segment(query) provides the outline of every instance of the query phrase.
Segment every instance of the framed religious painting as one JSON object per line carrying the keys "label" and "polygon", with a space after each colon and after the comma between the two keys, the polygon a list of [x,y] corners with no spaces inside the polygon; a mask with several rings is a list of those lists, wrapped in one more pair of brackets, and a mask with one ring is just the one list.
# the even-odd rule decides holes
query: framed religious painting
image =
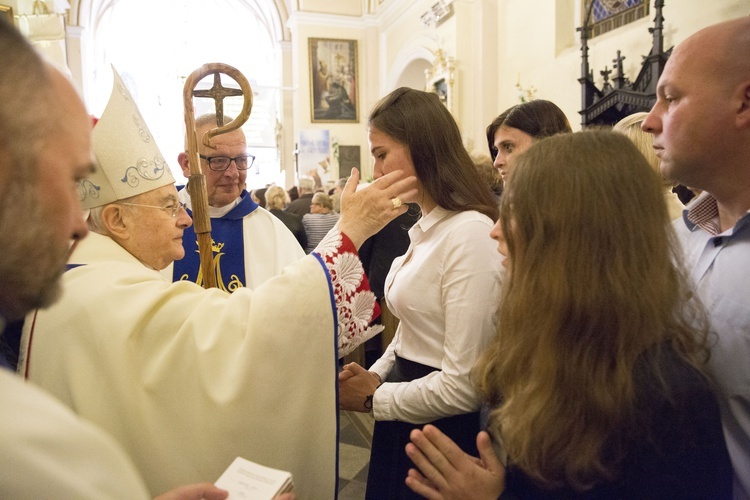
{"label": "framed religious painting", "polygon": [[310,68],[311,122],[342,122],[357,123],[359,119],[358,108],[358,77],[357,40],[352,40],[311,38],[308,40]]}
{"label": "framed religious painting", "polygon": [[0,17],[4,17],[12,26],[14,23],[14,18],[13,11],[11,6],[4,5],[0,5]]}

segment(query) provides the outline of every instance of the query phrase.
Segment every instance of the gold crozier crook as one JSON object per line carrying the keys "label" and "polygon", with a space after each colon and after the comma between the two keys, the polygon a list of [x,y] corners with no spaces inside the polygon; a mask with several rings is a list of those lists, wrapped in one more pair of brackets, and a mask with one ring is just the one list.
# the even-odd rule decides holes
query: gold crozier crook
{"label": "gold crozier crook", "polygon": [[[216,102],[217,128],[208,130],[202,137],[202,145],[212,149],[217,149],[211,142],[212,137],[236,130],[246,122],[250,115],[253,102],[252,90],[248,81],[240,71],[233,67],[222,63],[208,63],[193,71],[188,77],[185,83],[183,93],[184,110],[190,171],[187,188],[190,195],[193,212],[193,223],[198,242],[200,261],[200,271],[203,277],[203,288],[217,288],[217,283],[212,250],[211,226],[205,176],[202,171],[198,149],[198,141],[194,114],[193,97],[212,97]],[[244,100],[241,112],[231,123],[223,125],[223,98],[241,94]],[[206,91],[196,91],[195,88],[202,79],[210,74],[214,74],[214,86]],[[220,74],[225,74],[237,82],[241,90],[222,87]]]}

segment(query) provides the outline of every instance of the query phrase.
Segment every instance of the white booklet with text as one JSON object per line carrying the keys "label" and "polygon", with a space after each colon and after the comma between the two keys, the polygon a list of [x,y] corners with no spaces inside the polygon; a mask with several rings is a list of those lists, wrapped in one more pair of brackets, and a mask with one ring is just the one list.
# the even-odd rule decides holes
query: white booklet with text
{"label": "white booklet with text", "polygon": [[290,472],[271,468],[252,462],[238,456],[215,483],[216,486],[229,492],[228,500],[269,500],[282,493],[291,492],[293,488],[292,476]]}

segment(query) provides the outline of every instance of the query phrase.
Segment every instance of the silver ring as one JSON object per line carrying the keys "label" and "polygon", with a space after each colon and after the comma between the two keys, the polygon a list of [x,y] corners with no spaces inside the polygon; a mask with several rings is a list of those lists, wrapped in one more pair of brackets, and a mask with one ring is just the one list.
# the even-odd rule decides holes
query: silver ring
{"label": "silver ring", "polygon": [[394,197],[390,199],[392,200],[391,201],[394,209],[397,209],[402,206],[403,203],[402,202],[398,197]]}

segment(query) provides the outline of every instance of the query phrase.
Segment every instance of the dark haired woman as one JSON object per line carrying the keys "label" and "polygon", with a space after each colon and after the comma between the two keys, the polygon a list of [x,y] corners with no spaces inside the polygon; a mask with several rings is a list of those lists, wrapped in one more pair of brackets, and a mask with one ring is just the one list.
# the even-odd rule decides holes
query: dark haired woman
{"label": "dark haired woman", "polygon": [[540,139],[563,133],[571,133],[571,128],[569,122],[560,108],[549,100],[534,100],[513,106],[502,113],[487,127],[486,134],[490,153],[494,166],[499,170],[504,182],[512,167],[513,158],[525,151],[533,144]]}
{"label": "dark haired woman", "polygon": [[478,412],[481,400],[470,382],[470,369],[495,334],[495,319],[492,311],[498,305],[501,267],[494,253],[495,249],[487,235],[497,217],[497,207],[489,187],[480,177],[464,147],[455,121],[435,94],[400,87],[376,104],[369,118],[369,139],[376,178],[398,169],[419,178],[417,203],[423,215],[409,231],[410,245],[405,254],[394,261],[385,283],[385,296],[389,308],[400,320],[394,339],[381,358],[368,371],[356,364],[347,365],[340,375],[340,403],[343,410],[372,411],[376,420],[367,485],[367,499],[414,498],[414,494],[405,486],[404,479],[411,464],[403,451],[411,430],[431,421],[468,451],[475,450],[475,438],[479,423]]}

